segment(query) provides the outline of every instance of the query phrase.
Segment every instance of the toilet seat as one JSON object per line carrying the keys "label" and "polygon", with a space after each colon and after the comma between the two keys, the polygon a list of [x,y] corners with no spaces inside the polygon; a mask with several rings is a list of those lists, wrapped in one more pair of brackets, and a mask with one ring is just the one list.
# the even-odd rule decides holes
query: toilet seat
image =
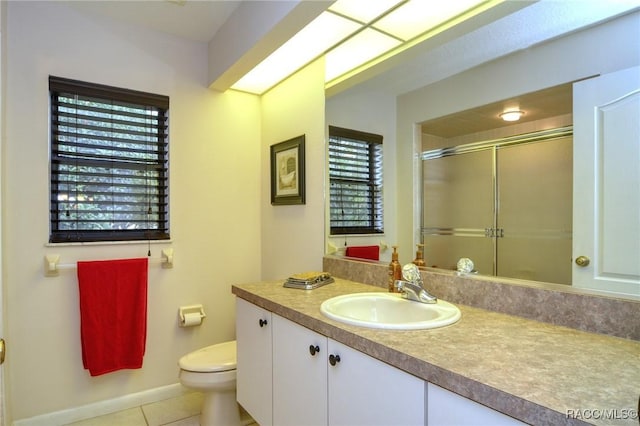
{"label": "toilet seat", "polygon": [[236,370],[236,340],[212,345],[192,352],[181,357],[178,363],[180,368],[183,370],[194,372],[211,373]]}

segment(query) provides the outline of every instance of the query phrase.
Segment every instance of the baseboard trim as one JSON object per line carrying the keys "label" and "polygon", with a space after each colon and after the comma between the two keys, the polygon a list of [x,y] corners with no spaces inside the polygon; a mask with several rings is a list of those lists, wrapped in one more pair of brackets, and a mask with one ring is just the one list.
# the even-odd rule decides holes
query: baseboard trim
{"label": "baseboard trim", "polygon": [[107,414],[179,396],[191,392],[179,383],[174,384],[126,395],[81,406],[14,421],[12,426],[59,426],[74,422]]}

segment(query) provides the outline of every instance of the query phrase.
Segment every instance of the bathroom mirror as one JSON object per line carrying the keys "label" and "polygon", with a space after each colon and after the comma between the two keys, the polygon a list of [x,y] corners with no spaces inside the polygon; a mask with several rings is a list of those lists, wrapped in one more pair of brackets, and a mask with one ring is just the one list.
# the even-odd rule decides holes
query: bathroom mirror
{"label": "bathroom mirror", "polygon": [[[425,258],[428,265],[430,255],[436,262],[434,266],[454,269],[458,258],[467,257],[477,260],[481,274],[567,285],[620,297],[640,298],[640,125],[640,66],[614,70],[555,87],[548,88],[422,123],[420,142],[429,148],[422,153],[422,181],[421,229],[419,238],[425,242]],[[472,124],[484,121],[484,115],[494,124],[503,110],[514,104],[531,117],[531,122],[482,131],[482,126]],[[538,100],[552,104],[556,98],[566,108],[538,107]],[[464,127],[481,129],[469,134]]]}
{"label": "bathroom mirror", "polygon": [[[573,129],[573,83],[624,69],[640,62],[637,52],[629,62],[621,59],[635,48],[624,36],[638,29],[639,13],[635,11],[591,29],[525,52],[516,53],[458,74],[453,73],[431,81],[395,98],[395,140],[398,158],[414,158],[414,166],[396,169],[398,180],[395,187],[400,194],[397,199],[397,216],[394,220],[398,236],[391,233],[386,242],[391,245],[399,240],[402,257],[409,259],[426,226],[422,225],[423,201],[420,196],[424,179],[419,153],[497,139],[544,130],[565,129],[568,133],[560,136],[571,139]],[[329,99],[327,117],[331,124],[378,131],[371,123],[376,116],[376,101],[385,100],[381,87],[386,87],[383,79],[391,73],[365,82],[338,101]],[[554,257],[565,256],[564,263],[572,268],[561,280],[537,274],[528,274],[526,270],[514,274],[496,275],[501,277],[525,279],[517,283],[528,285],[555,283],[572,284],[566,275],[576,273],[576,260],[572,252],[567,250],[573,239],[570,234],[575,234],[575,225],[572,221],[565,226],[557,226],[564,241],[564,249]],[[612,260],[617,263],[616,256],[627,259],[619,262],[627,271],[621,279],[637,283],[639,265],[628,254],[638,253],[638,226],[633,224],[629,230],[610,234],[616,237],[608,243],[617,250]],[[505,108],[509,102],[527,102],[541,102],[536,112],[544,111],[547,116],[527,113],[513,133],[505,133],[505,129],[514,125],[498,122],[496,107]],[[637,160],[618,186],[602,187],[599,197],[606,198],[610,195],[622,199],[639,188],[634,178],[638,168]],[[553,58],[575,54],[575,62],[566,65],[569,70],[561,76],[546,72],[554,66]],[[636,286],[620,290],[614,288],[610,294],[616,297],[640,299],[640,291]],[[441,139],[456,139],[455,143],[422,147],[427,134],[434,134]],[[481,231],[498,232],[504,227],[498,226],[492,217],[484,225],[473,226]],[[637,146],[631,144],[631,151],[617,149],[615,153],[620,159],[637,157]],[[443,49],[432,54],[429,63],[434,64],[450,60]],[[572,172],[594,161],[578,155],[572,165]],[[368,118],[356,116],[356,100],[367,105]],[[594,216],[594,209],[581,206],[577,209],[572,203],[571,209],[577,211],[579,216]],[[444,264],[433,263],[426,252],[426,264],[451,269],[456,265],[449,260]],[[536,168],[533,154],[512,152],[512,156],[522,157]],[[546,180],[550,176],[542,167],[530,179]],[[569,201],[574,193],[562,192],[553,203]],[[476,203],[468,201],[457,208],[475,209]],[[456,134],[444,137],[446,127],[455,129]],[[530,119],[543,127],[527,127]],[[574,285],[572,291],[592,291]],[[405,69],[404,77],[419,75]],[[593,56],[594,49],[608,58]],[[628,121],[637,122],[637,116],[630,115]],[[471,139],[468,134],[481,135],[480,139]],[[637,90],[631,103],[638,103]],[[497,179],[489,170],[488,180]],[[566,156],[572,147],[557,155]],[[613,45],[620,49],[615,51],[605,47]],[[517,206],[522,200],[514,199],[511,203]],[[542,245],[541,252],[553,250]],[[482,99],[491,100],[483,104],[477,101]],[[456,227],[449,223],[440,228]],[[462,126],[472,126],[463,132]],[[464,170],[468,165],[457,165]],[[485,190],[493,193],[494,187]],[[624,243],[616,242],[619,236]],[[380,131],[386,135],[394,133]],[[548,158],[552,154],[541,154]]]}

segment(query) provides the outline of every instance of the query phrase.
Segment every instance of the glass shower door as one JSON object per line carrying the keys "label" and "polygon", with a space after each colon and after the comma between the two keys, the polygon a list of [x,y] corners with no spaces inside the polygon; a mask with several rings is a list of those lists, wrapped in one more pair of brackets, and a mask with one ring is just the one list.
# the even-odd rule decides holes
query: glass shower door
{"label": "glass shower door", "polygon": [[494,274],[494,239],[486,237],[486,230],[494,228],[494,194],[493,149],[487,149],[443,157],[423,160],[423,235],[425,265],[455,270],[458,259],[465,257],[470,258],[475,263],[475,268],[479,273],[489,275]]}
{"label": "glass shower door", "polygon": [[497,220],[498,236],[496,240],[497,248],[497,275],[507,277],[565,284],[571,284],[572,228],[572,136],[540,142],[498,147],[496,164],[498,192]]}

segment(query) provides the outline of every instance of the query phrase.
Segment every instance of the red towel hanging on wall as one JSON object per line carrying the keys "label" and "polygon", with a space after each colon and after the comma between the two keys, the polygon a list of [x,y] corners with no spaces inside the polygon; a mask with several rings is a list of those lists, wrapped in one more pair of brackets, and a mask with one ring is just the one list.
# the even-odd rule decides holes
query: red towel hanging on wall
{"label": "red towel hanging on wall", "polygon": [[345,255],[349,257],[353,257],[366,259],[373,260],[379,260],[379,246],[350,246],[346,248]]}
{"label": "red towel hanging on wall", "polygon": [[89,370],[92,377],[123,369],[141,369],[146,343],[147,313],[147,284],[148,258],[134,259],[78,262],[77,269],[79,288],[82,357],[84,368]]}

